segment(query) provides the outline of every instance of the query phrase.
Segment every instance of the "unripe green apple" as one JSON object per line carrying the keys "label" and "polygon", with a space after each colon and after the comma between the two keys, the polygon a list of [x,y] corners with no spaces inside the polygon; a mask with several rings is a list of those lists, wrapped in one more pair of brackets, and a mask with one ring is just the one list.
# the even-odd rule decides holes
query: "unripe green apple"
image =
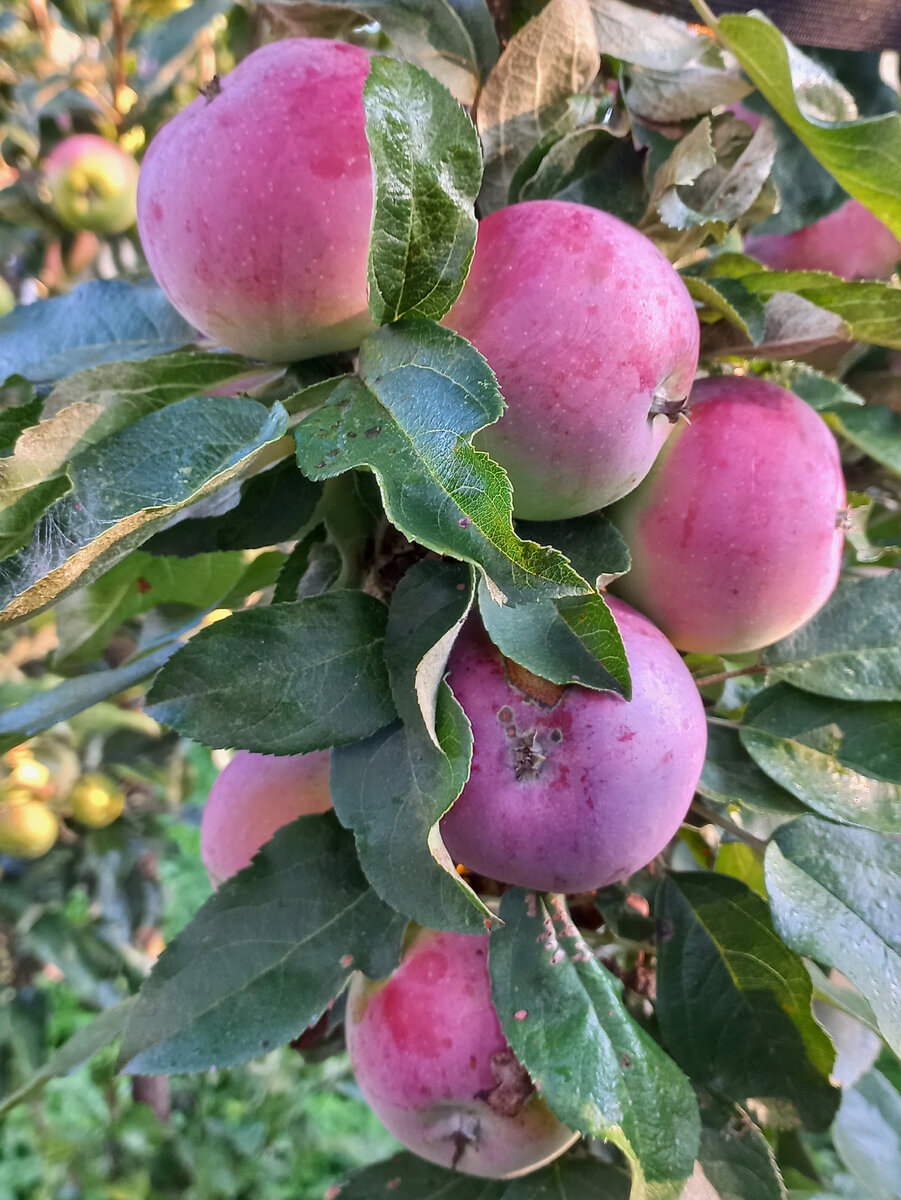
{"label": "unripe green apple", "polygon": [[222,771],[213,785],[204,808],[201,825],[201,854],[214,888],[251,862],[254,855],[282,826],[303,815],[323,812],[331,807],[328,779],[330,755],[328,751],[315,751],[304,755],[276,756],[240,751]]}
{"label": "unripe green apple", "polygon": [[62,223],[72,230],[86,230],[103,234],[122,233],[135,223],[138,167],[134,159],[115,144],[97,135],[83,134],[65,139],[52,150],[45,161],[45,175],[50,191],[52,208]]}
{"label": "unripe green apple", "polygon": [[632,569],[610,586],[648,616],[680,650],[729,655],[759,649],[797,630],[823,606],[837,583],[843,544],[841,517],[846,497],[837,443],[821,418],[801,398],[769,381],[739,376],[707,378],[695,385],[689,401],[689,424],[681,424],[674,432],[644,483],[610,511],[630,548]]}
{"label": "unripe green apple", "polygon": [[158,132],[143,159],[138,194],[138,228],[150,268],[174,307],[203,333],[235,351],[278,363],[353,348],[373,329],[368,307],[367,264],[373,200],[372,177],[362,97],[370,62],[367,51],[325,39],[284,39],[257,49]]}
{"label": "unripe green apple", "polygon": [[509,1178],[534,1171],[564,1152],[578,1137],[553,1115],[508,1046],[492,1001],[487,961],[490,936],[459,934],[420,929],[406,949],[401,963],[387,980],[371,981],[357,974],[350,985],[345,1025],[348,1050],[360,1089],[372,1109],[389,1131],[419,1156],[463,1173],[491,1178]]}

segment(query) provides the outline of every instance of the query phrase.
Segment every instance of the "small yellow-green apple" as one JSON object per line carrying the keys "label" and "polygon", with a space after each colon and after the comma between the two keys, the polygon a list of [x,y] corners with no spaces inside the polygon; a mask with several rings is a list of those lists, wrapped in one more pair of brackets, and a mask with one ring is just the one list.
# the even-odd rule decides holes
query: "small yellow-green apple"
{"label": "small yellow-green apple", "polygon": [[563,687],[542,681],[503,657],[474,620],[469,622],[455,644],[449,660],[449,683],[472,725],[474,746],[470,779],[441,823],[441,835],[454,861],[490,878],[536,890],[573,893],[593,890],[629,876],[656,856],[675,834],[691,802],[706,754],[706,725],[702,700],[680,655],[652,623],[620,601],[610,599],[610,607],[622,636],[632,677],[632,700],[574,685]]}
{"label": "small yellow-green apple", "polygon": [[75,785],[68,799],[68,804],[74,818],[82,824],[95,828],[102,828],[111,824],[122,814],[125,804],[125,797],[123,791],[104,775],[96,773],[82,775]]}
{"label": "small yellow-green apple", "polygon": [[134,159],[114,143],[94,134],[79,134],[63,140],[47,156],[44,167],[54,212],[63,224],[72,230],[85,230],[103,234],[122,233],[135,223],[138,167]]}
{"label": "small yellow-green apple", "polygon": [[285,39],[254,50],[230,73],[213,84],[157,133],[144,157],[138,191],[138,228],[150,268],[174,307],[203,333],[233,350],[261,359],[280,362],[354,348],[373,327],[368,308],[367,267],[373,191],[362,95],[371,57],[358,47],[322,39]]}
{"label": "small yellow-green apple", "polygon": [[470,1175],[507,1179],[533,1171],[560,1155],[579,1136],[558,1121],[534,1087],[505,1040],[492,1000],[487,963],[490,935],[468,935],[420,929],[407,947],[400,964],[388,980],[371,981],[356,974],[349,989],[345,1029],[350,1057],[362,1095],[388,1130],[415,1153],[428,1160]]}
{"label": "small yellow-green apple", "polygon": [[254,855],[282,826],[303,815],[323,812],[331,807],[328,778],[330,755],[328,751],[316,751],[301,755],[275,757],[241,750],[222,771],[210,791],[201,820],[201,855],[214,888],[251,862]]}
{"label": "small yellow-green apple", "polygon": [[56,842],[59,830],[58,818],[42,801],[36,800],[28,789],[15,787],[5,787],[0,790],[0,853],[17,858],[34,859],[42,856],[50,850]]}
{"label": "small yellow-green apple", "polygon": [[598,509],[626,494],[646,475],[671,428],[670,420],[690,391],[698,356],[699,325],[694,304],[677,272],[648,238],[611,214],[580,204],[552,200],[521,203],[496,211],[481,222],[472,267],[460,296],[443,320],[480,350],[496,374],[508,407],[498,422],[482,430],[475,441],[506,469],[513,483],[515,515],[536,520],[572,517]]}
{"label": "small yellow-green apple", "polygon": [[0,317],[4,316],[12,310],[16,304],[15,296],[8,282],[0,275]]}
{"label": "small yellow-green apple", "polygon": [[837,583],[843,544],[842,515],[847,499],[836,441],[822,419],[801,398],[767,380],[737,376],[707,378],[694,386],[689,405],[690,424],[679,424],[644,483],[610,511],[631,551],[632,569],[611,586],[655,622],[680,650],[729,655],[758,649],[797,630],[823,606]]}

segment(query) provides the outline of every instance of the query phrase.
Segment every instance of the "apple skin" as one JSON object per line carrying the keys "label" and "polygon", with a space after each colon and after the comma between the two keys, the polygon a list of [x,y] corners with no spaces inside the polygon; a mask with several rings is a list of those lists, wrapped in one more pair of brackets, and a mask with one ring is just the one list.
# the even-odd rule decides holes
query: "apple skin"
{"label": "apple skin", "polygon": [[291,756],[275,756],[239,751],[217,778],[210,791],[201,819],[201,855],[214,888],[241,869],[249,865],[256,852],[284,825],[303,815],[323,812],[331,808],[328,779],[330,753],[326,750]]}
{"label": "apple skin", "polygon": [[[506,661],[475,622],[469,622],[456,642],[449,661],[449,683],[472,724],[474,745],[470,779],[439,827],[453,861],[492,878],[538,891],[587,892],[627,877],[661,851],[676,832],[692,800],[706,751],[706,727],[703,704],[689,671],[677,652],[648,620],[618,600],[608,600],[622,636],[632,675],[633,700],[576,686],[561,688],[532,676]],[[532,764],[528,750],[534,747],[544,758]]]}
{"label": "apple skin", "polygon": [[[425,1159],[467,1174],[491,1178],[508,1178],[540,1168],[567,1149],[578,1136],[559,1122],[532,1086],[506,1042],[492,1001],[487,963],[489,935],[467,935],[419,929],[399,965],[387,980],[372,981],[355,974],[349,990],[345,1027],[349,1055],[363,1096],[387,1129],[408,1148]],[[499,1083],[499,1075],[516,1079],[520,1086],[507,1114],[492,1093]]]}
{"label": "apple skin", "polygon": [[901,243],[891,230],[857,200],[850,199],[835,211],[808,226],[789,234],[773,234],[745,237],[744,251],[772,270],[811,270],[826,271],[847,279],[884,279],[892,275],[901,256]]}
{"label": "apple skin", "polygon": [[58,817],[44,803],[34,798],[26,788],[5,788],[0,795],[0,854],[22,859],[35,859],[47,853],[56,842],[59,831]]}
{"label": "apple skin", "polygon": [[8,282],[0,276],[0,317],[4,316],[11,311],[16,305],[16,298]]}
{"label": "apple skin", "polygon": [[698,358],[699,326],[693,302],[674,268],[648,238],[610,214],[576,203],[551,200],[520,203],[494,212],[481,222],[473,263],[460,297],[442,321],[475,345],[494,370],[508,407],[499,421],[482,431],[475,441],[506,469],[513,484],[516,517],[541,520],[579,516],[607,505],[630,491],[650,468],[671,427],[666,415],[648,415],[656,395],[677,403],[688,395]]}
{"label": "apple skin", "polygon": [[150,268],[166,295],[181,314],[205,334],[234,351],[278,363],[353,348],[374,328],[368,310],[367,268],[373,189],[362,96],[371,56],[358,47],[322,39],[285,39],[256,49],[220,82],[221,91],[210,100],[201,95],[159,131],[144,156],[138,190],[138,228]]}
{"label": "apple skin", "polygon": [[750,377],[713,377],[697,383],[690,398],[689,423],[677,427],[644,483],[609,513],[624,536],[632,556],[632,569],[612,585],[618,593],[646,614],[680,650],[729,655],[759,649],[797,630],[824,605],[837,581],[844,542],[837,518],[847,502],[837,443],[820,417],[800,398],[773,383]]}
{"label": "apple skin", "polygon": [[61,141],[48,155],[43,166],[50,191],[52,207],[58,218],[67,228],[105,234],[122,233],[134,224],[136,217],[136,194],[139,168],[134,159],[114,143],[96,135],[82,133]]}

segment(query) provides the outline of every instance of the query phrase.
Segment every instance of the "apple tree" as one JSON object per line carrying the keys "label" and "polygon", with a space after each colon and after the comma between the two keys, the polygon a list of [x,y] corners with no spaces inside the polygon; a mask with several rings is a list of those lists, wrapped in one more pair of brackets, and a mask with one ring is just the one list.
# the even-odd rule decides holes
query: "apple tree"
{"label": "apple tree", "polygon": [[[363,1097],[409,1152],[351,1175],[335,1196],[533,1200],[543,1196],[777,1200],[901,1196],[901,383],[901,123],[896,59],[797,48],[761,13],[716,15],[698,0],[693,24],[614,0],[497,4],[405,0],[233,6],[208,1],[169,12],[61,5],[62,28],[106,46],[114,70],[103,118],[67,115],[71,139],[19,89],[6,113],[15,181],[0,214],[4,270],[20,303],[0,321],[0,621],[30,631],[52,622],[54,685],[8,689],[0,736],[11,779],[38,740],[122,696],[175,743],[231,753],[204,810],[202,849],[215,891],[145,974],[2,1103],[7,1106],[116,1043],[120,1071],[145,1079],[233,1066],[297,1039],[348,1048]],[[2,783],[0,834],[41,861],[61,815],[24,780]],[[78,230],[106,239],[110,268],[81,283],[46,275],[46,247]],[[116,821],[126,798],[87,770],[67,801],[82,825]],[[142,158],[134,214],[128,177],[112,197],[122,143]],[[101,132],[112,149],[88,160],[69,142]],[[178,74],[199,45],[202,78]],[[51,824],[24,841],[42,803]]]}

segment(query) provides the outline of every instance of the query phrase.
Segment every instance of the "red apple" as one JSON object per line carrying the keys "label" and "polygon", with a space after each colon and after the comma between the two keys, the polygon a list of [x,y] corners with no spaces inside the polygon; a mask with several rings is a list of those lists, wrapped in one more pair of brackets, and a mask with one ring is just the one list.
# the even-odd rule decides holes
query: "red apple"
{"label": "red apple", "polygon": [[506,1042],[492,1001],[487,963],[489,935],[466,935],[419,929],[399,965],[387,980],[371,981],[357,974],[348,994],[346,1033],[348,1050],[360,1089],[370,1106],[389,1131],[414,1152],[429,1160],[471,1175],[505,1179],[533,1171],[561,1154],[579,1136],[560,1123],[542,1100]]}
{"label": "red apple", "polygon": [[650,617],[681,650],[732,655],[757,649],[791,633],[812,617],[828,599],[837,581],[843,544],[840,514],[847,502],[837,443],[820,417],[796,395],[770,382],[751,377],[713,377],[697,383],[690,398],[690,424],[679,425],[644,483],[610,512],[632,551],[632,569],[613,584],[617,592]]}
{"label": "red apple", "polygon": [[266,360],[285,361],[354,348],[373,327],[368,310],[367,265],[373,194],[362,94],[371,58],[359,47],[321,39],[287,39],[258,48],[160,130],[144,157],[138,191],[138,227],[150,268],[173,305],[203,333],[235,351]]}
{"label": "red apple", "polygon": [[745,237],[744,251],[771,269],[788,271],[803,270],[825,271],[849,279],[879,279],[891,276],[901,258],[901,243],[892,231],[858,201],[851,199],[830,214],[795,232],[784,234],[771,234]]}
{"label": "red apple", "polygon": [[505,467],[513,483],[516,516],[533,519],[565,518],[593,511],[625,495],[645,476],[671,428],[667,417],[654,412],[677,408],[690,389],[698,357],[699,327],[693,302],[674,268],[648,238],[610,214],[584,205],[554,200],[522,203],[496,211],[481,222],[472,268],[459,298],[442,322],[472,342],[494,370],[508,407],[500,421],[484,430],[476,442]]}
{"label": "red apple", "polygon": [[454,861],[491,878],[541,891],[574,892],[593,890],[629,876],[660,852],[676,832],[692,800],[707,749],[704,707],[692,678],[678,653],[649,621],[620,601],[609,601],[622,636],[632,675],[633,700],[576,686],[562,687],[538,679],[503,658],[478,625],[471,621],[456,642],[449,661],[449,682],[472,725],[474,744],[470,781],[441,823],[442,838]]}
{"label": "red apple", "polygon": [[203,813],[201,827],[201,854],[214,888],[251,862],[254,855],[282,826],[303,815],[323,812],[331,807],[328,781],[329,751],[318,751],[292,756],[271,756],[240,750],[219,775],[210,791]]}

